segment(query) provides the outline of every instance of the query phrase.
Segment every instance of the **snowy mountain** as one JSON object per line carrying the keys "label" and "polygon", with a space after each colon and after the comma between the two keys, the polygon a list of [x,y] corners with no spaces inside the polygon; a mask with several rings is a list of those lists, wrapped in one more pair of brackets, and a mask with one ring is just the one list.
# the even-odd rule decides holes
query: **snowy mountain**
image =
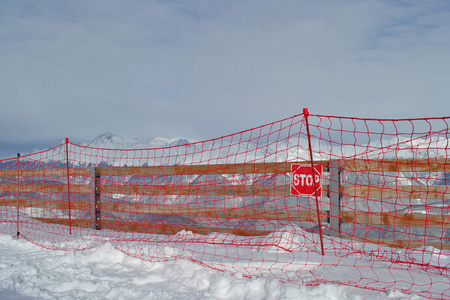
{"label": "snowy mountain", "polygon": [[[239,135],[239,143],[234,135],[207,141],[191,143],[186,138],[169,138],[157,137],[150,141],[146,141],[136,138],[126,137],[107,132],[98,136],[91,141],[78,144],[86,149],[77,151],[77,156],[89,155],[88,163],[99,164],[104,162],[93,158],[96,154],[88,148],[99,149],[103,157],[108,156],[108,165],[161,165],[187,163],[201,163],[207,161],[211,163],[230,163],[287,161],[309,160],[308,141],[303,137],[279,138],[271,141],[250,136],[246,138]],[[438,135],[430,137],[409,138],[402,136],[392,137],[364,144],[346,143],[345,139],[332,142],[325,140],[312,139],[312,144],[314,160],[328,160],[332,158],[341,159],[347,157],[365,159],[424,158],[435,157],[448,157],[449,151],[446,146],[450,141]],[[120,155],[120,151],[113,153],[112,151],[122,149],[139,149],[133,153],[129,152],[126,158]],[[39,150],[35,149],[33,153],[41,152],[46,149]],[[82,157],[72,157],[75,161]],[[7,158],[13,158],[17,155],[11,155]],[[62,146],[64,140],[57,144]],[[106,154],[105,149],[111,149]],[[21,153],[23,157],[28,153]],[[133,157],[133,161],[130,161],[129,157]],[[142,149],[147,149],[143,153]]]}
{"label": "snowy mountain", "polygon": [[136,138],[124,137],[119,135],[115,135],[109,132],[101,134],[95,138],[90,142],[84,143],[80,145],[94,148],[117,149],[138,149],[157,148],[161,148],[189,144],[190,142],[185,139],[181,138],[171,138],[173,139],[158,137],[149,142],[145,142],[140,139]]}
{"label": "snowy mountain", "polygon": [[136,138],[131,138],[115,135],[109,132],[107,132],[100,135],[95,138],[90,142],[81,144],[84,146],[99,148],[123,149],[138,148],[143,148],[147,147],[146,143]]}

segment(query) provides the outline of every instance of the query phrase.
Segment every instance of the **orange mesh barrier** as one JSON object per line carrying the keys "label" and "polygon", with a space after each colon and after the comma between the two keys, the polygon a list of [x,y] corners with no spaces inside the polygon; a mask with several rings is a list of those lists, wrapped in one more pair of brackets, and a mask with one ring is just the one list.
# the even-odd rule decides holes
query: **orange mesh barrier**
{"label": "orange mesh barrier", "polygon": [[377,290],[399,290],[431,298],[450,298],[450,281],[448,275],[450,260],[449,200],[450,162],[448,157],[449,135],[448,118],[383,120],[311,115],[305,109],[303,114],[212,140],[152,149],[104,149],[81,146],[68,142],[39,153],[0,160],[0,233],[13,234],[50,249],[86,249],[107,241],[127,254],[148,260],[187,259],[216,269],[249,276],[273,277],[305,284],[336,283]]}

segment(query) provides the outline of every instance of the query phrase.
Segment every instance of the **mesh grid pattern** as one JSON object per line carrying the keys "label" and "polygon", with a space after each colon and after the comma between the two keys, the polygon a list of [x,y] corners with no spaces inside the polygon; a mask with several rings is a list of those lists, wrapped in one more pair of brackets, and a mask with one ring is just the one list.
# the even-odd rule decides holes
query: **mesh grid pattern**
{"label": "mesh grid pattern", "polygon": [[[450,261],[449,198],[450,163],[448,157],[449,133],[448,118],[382,120],[300,114],[290,118],[212,140],[152,149],[104,149],[81,146],[68,142],[42,152],[0,161],[0,233],[17,234],[34,243],[50,249],[79,250],[95,247],[107,240],[126,254],[154,261],[181,258],[191,260],[215,269],[251,276],[271,277],[308,284],[330,282],[378,290],[396,289],[432,298],[450,298],[448,270]],[[322,197],[291,195],[292,176],[291,169],[293,164],[322,167]]]}

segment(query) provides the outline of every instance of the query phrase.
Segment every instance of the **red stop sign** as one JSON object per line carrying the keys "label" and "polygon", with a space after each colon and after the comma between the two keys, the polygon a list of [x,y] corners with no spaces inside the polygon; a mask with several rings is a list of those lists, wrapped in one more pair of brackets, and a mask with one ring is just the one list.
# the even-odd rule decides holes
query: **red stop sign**
{"label": "red stop sign", "polygon": [[[311,165],[291,164],[291,195],[311,196],[315,196],[315,192],[317,192],[317,197],[322,197],[322,179],[323,165],[315,165],[314,167],[315,173],[313,177]],[[316,183],[314,185],[313,179]],[[315,191],[315,187],[318,189]]]}

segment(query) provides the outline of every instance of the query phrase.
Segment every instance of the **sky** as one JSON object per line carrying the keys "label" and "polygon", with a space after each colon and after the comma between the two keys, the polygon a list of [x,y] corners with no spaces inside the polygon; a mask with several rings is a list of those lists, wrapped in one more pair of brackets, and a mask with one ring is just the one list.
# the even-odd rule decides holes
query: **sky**
{"label": "sky", "polygon": [[305,107],[313,114],[375,118],[405,118],[449,116],[450,56],[450,1],[426,0],[372,0],[280,0],[216,0],[132,0],[0,0],[0,93],[1,109],[0,154],[6,154],[54,146],[66,137],[76,143],[86,142],[105,132],[149,141],[156,137],[182,137],[192,140],[210,139],[255,127],[301,113]]}

